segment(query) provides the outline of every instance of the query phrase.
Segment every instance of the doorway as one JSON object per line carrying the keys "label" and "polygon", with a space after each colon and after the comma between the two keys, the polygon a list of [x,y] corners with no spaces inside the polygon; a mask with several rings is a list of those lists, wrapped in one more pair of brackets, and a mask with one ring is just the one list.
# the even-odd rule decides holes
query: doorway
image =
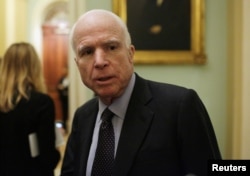
{"label": "doorway", "polygon": [[58,122],[62,122],[62,124],[65,122],[64,111],[68,114],[67,112],[68,106],[63,107],[63,103],[60,97],[60,93],[58,87],[59,82],[65,75],[68,69],[68,51],[69,29],[68,10],[68,6],[67,2],[56,2],[51,4],[45,9],[44,18],[42,26],[42,43],[43,48],[42,52],[43,58],[43,67],[44,75],[48,93],[54,101],[56,114],[55,120]]}

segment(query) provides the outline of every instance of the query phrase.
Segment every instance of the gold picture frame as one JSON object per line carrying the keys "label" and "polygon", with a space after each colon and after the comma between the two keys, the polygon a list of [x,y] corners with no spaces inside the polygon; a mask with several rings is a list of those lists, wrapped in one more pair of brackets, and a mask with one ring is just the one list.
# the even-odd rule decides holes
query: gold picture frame
{"label": "gold picture frame", "polygon": [[[206,61],[206,55],[204,51],[204,0],[190,0],[190,13],[189,40],[190,45],[188,49],[180,50],[179,49],[175,50],[171,49],[172,50],[164,49],[156,50],[140,49],[142,50],[136,48],[136,54],[135,52],[134,62],[137,64],[204,64]],[[127,2],[137,2],[137,8],[142,4],[135,0],[129,0],[131,1],[123,0],[113,0],[113,11],[124,20],[125,23],[127,23],[127,11],[129,11]],[[184,5],[180,8],[185,8]],[[143,0],[146,1],[148,0]],[[176,0],[171,0],[174,1]]]}

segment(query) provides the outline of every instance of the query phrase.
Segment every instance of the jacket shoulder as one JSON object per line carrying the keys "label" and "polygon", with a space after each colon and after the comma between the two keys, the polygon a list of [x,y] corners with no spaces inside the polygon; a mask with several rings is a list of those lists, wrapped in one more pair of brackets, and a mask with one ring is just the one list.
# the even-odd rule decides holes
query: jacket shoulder
{"label": "jacket shoulder", "polygon": [[77,109],[75,113],[76,114],[81,113],[79,114],[84,113],[90,113],[88,112],[93,111],[97,109],[98,109],[98,99],[99,98],[95,97],[89,100],[85,103],[79,107]]}

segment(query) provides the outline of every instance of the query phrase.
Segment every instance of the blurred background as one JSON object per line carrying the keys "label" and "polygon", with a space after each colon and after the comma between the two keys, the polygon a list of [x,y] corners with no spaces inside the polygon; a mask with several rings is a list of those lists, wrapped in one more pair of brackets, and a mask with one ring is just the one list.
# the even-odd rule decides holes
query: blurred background
{"label": "blurred background", "polygon": [[[204,43],[207,59],[206,63],[201,65],[193,64],[135,64],[135,71],[140,75],[146,78],[179,85],[194,89],[197,91],[205,105],[212,120],[223,158],[228,159],[250,159],[250,152],[249,148],[250,144],[250,128],[248,127],[250,123],[250,90],[250,25],[249,21],[250,11],[250,1],[246,0],[205,0],[205,38]],[[81,81],[76,67],[74,62],[74,58],[69,43],[69,32],[73,23],[83,13],[88,10],[96,8],[100,8],[110,10],[114,9],[112,0],[4,0],[0,0],[0,57],[2,57],[6,49],[11,43],[21,41],[27,41],[32,43],[35,47],[43,63],[44,73],[49,94],[53,98],[56,108],[56,121],[60,123],[63,117],[63,108],[58,91],[58,84],[60,80],[65,74],[65,69],[69,74],[69,99],[68,106],[69,112],[67,124],[69,131],[72,118],[76,108],[88,100],[93,97],[93,93],[84,86]]]}

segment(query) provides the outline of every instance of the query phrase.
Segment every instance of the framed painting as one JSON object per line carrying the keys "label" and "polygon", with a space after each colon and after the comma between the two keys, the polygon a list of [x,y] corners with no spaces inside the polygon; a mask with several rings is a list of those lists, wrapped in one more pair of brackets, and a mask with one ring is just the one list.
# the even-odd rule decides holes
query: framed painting
{"label": "framed painting", "polygon": [[204,64],[206,61],[206,57],[204,49],[204,0],[113,0],[113,11],[122,18],[127,25],[132,39],[132,44],[135,46],[136,50],[134,61],[137,64]]}

